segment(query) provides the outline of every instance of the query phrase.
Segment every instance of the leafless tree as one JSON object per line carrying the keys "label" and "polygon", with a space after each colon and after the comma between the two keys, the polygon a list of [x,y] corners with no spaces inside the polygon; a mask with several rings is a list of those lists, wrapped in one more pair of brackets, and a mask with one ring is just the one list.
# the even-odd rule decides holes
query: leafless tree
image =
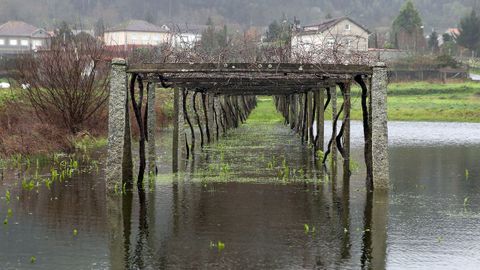
{"label": "leafless tree", "polygon": [[74,134],[82,130],[84,123],[103,107],[108,97],[108,81],[109,65],[105,58],[105,51],[103,45],[93,38],[88,36],[82,36],[65,43],[53,42],[50,50],[40,51],[34,54],[20,56],[17,62],[18,82],[22,84],[27,100],[31,103],[40,119],[65,128]]}

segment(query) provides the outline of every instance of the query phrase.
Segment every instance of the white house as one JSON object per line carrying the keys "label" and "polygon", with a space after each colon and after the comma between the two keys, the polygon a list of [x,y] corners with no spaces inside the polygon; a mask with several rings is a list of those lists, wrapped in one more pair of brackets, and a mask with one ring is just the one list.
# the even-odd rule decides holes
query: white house
{"label": "white house", "polygon": [[293,34],[291,44],[293,54],[298,56],[305,55],[318,54],[325,51],[333,51],[345,53],[368,51],[368,41],[369,31],[360,24],[347,17],[340,17],[342,18],[331,19],[318,24],[305,26]]}
{"label": "white house", "polygon": [[27,53],[42,48],[48,49],[51,37],[45,30],[21,21],[8,21],[0,26],[0,55],[23,53]]}
{"label": "white house", "polygon": [[104,32],[104,41],[107,47],[123,47],[127,49],[131,47],[146,46],[155,46],[172,41],[171,39],[170,29],[166,26],[159,26],[140,20],[131,20],[109,29]]}
{"label": "white house", "polygon": [[206,26],[190,25],[181,26],[173,24],[166,24],[159,26],[140,20],[130,20],[106,31],[104,35],[104,41],[106,45],[111,48],[115,48],[116,47],[128,49],[134,47],[156,46],[163,44],[168,43],[177,48],[191,48],[200,41],[202,30],[206,28]]}

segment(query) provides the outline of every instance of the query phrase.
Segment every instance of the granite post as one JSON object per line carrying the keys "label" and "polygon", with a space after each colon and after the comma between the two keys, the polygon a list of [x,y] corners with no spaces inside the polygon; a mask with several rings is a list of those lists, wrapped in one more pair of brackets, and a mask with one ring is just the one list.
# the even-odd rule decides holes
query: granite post
{"label": "granite post", "polygon": [[133,181],[133,168],[131,148],[131,140],[129,114],[127,83],[128,79],[126,71],[126,60],[118,58],[112,60],[111,67],[109,96],[108,111],[109,115],[108,120],[108,142],[106,168],[106,183],[108,192],[117,189],[121,190],[123,183],[128,183]]}
{"label": "granite post", "polygon": [[389,189],[389,169],[388,146],[387,108],[387,84],[388,80],[387,75],[387,66],[383,63],[377,63],[373,68],[373,73],[371,82],[370,101],[371,122],[370,125],[371,129],[372,161],[372,172],[374,189]]}
{"label": "granite post", "polygon": [[155,90],[156,86],[153,82],[148,85],[147,93],[148,113],[147,123],[148,147],[147,153],[148,169],[148,174],[156,174],[156,148],[155,144],[156,126],[155,96]]}

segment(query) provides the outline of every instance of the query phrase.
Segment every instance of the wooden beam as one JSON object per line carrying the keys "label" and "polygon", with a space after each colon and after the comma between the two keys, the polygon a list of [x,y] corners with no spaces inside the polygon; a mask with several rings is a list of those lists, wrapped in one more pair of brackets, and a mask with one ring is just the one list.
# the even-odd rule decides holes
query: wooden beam
{"label": "wooden beam", "polygon": [[139,64],[132,64],[128,66],[127,71],[129,73],[206,73],[219,72],[238,73],[242,72],[253,73],[271,73],[276,74],[287,73],[292,73],[305,74],[309,73],[322,74],[372,74],[372,67],[365,65],[351,65],[329,64],[309,64],[287,63],[143,63]]}

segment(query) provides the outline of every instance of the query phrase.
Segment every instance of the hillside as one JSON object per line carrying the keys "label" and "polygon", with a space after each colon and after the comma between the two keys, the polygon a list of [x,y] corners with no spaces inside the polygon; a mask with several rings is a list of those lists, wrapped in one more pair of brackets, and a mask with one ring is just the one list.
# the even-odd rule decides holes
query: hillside
{"label": "hillside", "polygon": [[[265,26],[274,19],[280,18],[283,12],[290,19],[295,16],[300,19],[302,24],[314,23],[323,19],[329,13],[333,16],[348,15],[372,29],[381,26],[389,26],[405,0],[261,0],[140,0],[0,0],[0,17],[2,21],[13,19],[19,19],[45,27],[49,27],[63,20],[79,25],[91,26],[101,17],[108,26],[130,18],[145,19],[158,23],[168,22],[200,24],[205,23],[208,16],[212,17],[216,22],[237,25],[241,27],[254,26]],[[473,7],[477,5],[478,0],[414,0],[415,5],[421,12],[427,33],[434,27],[441,31],[447,28],[456,26],[460,18]]]}

